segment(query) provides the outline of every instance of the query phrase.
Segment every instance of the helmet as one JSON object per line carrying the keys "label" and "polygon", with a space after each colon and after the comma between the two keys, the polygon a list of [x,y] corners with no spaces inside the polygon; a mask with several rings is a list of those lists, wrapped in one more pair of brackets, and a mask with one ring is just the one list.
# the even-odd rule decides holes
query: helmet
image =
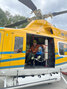
{"label": "helmet", "polygon": [[37,41],[35,40],[33,40],[33,43],[37,43]]}

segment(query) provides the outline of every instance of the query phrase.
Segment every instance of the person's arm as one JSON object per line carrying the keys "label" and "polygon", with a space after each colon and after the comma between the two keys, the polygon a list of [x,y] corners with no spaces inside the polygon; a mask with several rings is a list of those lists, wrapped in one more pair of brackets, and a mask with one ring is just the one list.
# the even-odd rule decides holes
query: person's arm
{"label": "person's arm", "polygon": [[41,45],[45,50],[46,46],[44,45]]}
{"label": "person's arm", "polygon": [[42,45],[45,50],[46,46],[44,45]]}
{"label": "person's arm", "polygon": [[32,47],[26,52],[29,53],[30,53],[32,48]]}
{"label": "person's arm", "polygon": [[22,48],[18,49],[15,49],[14,52],[18,53],[22,53]]}

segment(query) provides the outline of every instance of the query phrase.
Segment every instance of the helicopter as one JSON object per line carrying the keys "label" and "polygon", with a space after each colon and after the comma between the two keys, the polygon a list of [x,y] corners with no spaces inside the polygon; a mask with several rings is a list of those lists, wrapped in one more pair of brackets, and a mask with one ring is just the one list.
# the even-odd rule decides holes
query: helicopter
{"label": "helicopter", "polygon": [[[43,19],[50,17],[52,17],[51,18],[55,16],[67,13],[67,10],[59,12],[50,13],[48,14],[42,15],[41,10],[36,7],[31,0],[18,0],[32,10],[32,14],[33,12],[35,15],[34,17],[30,18],[26,18],[26,19],[22,21],[22,20],[12,24],[7,25],[3,27],[0,27],[0,76],[6,76],[14,78],[12,77],[17,77],[18,80],[18,77],[32,76],[48,74],[53,73],[58,73],[60,70],[67,69],[67,31],[62,30],[55,27],[47,21]],[[38,58],[34,58],[33,65],[34,66],[30,66],[31,61],[27,62],[25,61],[27,61],[26,57],[27,53],[27,51],[31,46],[33,42],[33,40],[36,40],[38,44],[42,45],[42,44],[46,46],[45,50],[44,51],[44,56],[43,60],[38,60],[36,59]],[[24,28],[19,29],[15,29],[12,27],[17,26],[27,22],[31,22]],[[36,65],[35,60],[39,61],[37,62],[40,64]]]}

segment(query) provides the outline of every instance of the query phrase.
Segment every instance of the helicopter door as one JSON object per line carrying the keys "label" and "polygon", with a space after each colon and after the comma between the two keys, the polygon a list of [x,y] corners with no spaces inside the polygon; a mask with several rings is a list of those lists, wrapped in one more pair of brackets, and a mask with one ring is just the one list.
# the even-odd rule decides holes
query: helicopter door
{"label": "helicopter door", "polygon": [[24,33],[23,35],[20,33],[15,33],[14,35],[13,33],[13,37],[12,40],[13,38],[12,45],[12,52],[13,52],[11,56],[11,60],[13,61],[10,62],[10,66],[14,66],[12,67],[15,68],[24,67],[25,61],[25,41],[24,41],[26,36],[25,35]]}
{"label": "helicopter door", "polygon": [[2,32],[1,35],[1,42],[2,40],[1,45],[1,50],[0,48],[1,52],[1,62],[0,60],[1,64],[1,67],[0,68],[3,69],[10,68],[9,64],[11,60],[10,61],[11,56],[10,58],[11,52],[11,48],[12,42],[11,44],[12,40],[12,34],[9,32]]}

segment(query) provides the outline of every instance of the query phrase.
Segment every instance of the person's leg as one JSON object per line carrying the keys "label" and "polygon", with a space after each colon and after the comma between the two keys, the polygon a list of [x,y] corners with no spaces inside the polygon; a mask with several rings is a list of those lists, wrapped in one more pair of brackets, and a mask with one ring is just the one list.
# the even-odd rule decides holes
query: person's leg
{"label": "person's leg", "polygon": [[26,63],[32,62],[31,61],[32,53],[28,53],[26,56]]}
{"label": "person's leg", "polygon": [[44,53],[42,53],[41,56],[41,66],[44,66]]}
{"label": "person's leg", "polygon": [[38,59],[36,60],[35,61],[35,66],[39,66],[39,61],[38,56],[40,55],[36,54],[35,56],[35,59]]}
{"label": "person's leg", "polygon": [[31,53],[31,60],[30,60],[31,62],[31,66],[35,65],[34,64],[34,62],[35,54]]}
{"label": "person's leg", "polygon": [[42,65],[44,59],[43,55],[44,57],[43,53],[38,55],[37,56],[38,61],[37,59],[37,65],[39,66],[43,66]]}

